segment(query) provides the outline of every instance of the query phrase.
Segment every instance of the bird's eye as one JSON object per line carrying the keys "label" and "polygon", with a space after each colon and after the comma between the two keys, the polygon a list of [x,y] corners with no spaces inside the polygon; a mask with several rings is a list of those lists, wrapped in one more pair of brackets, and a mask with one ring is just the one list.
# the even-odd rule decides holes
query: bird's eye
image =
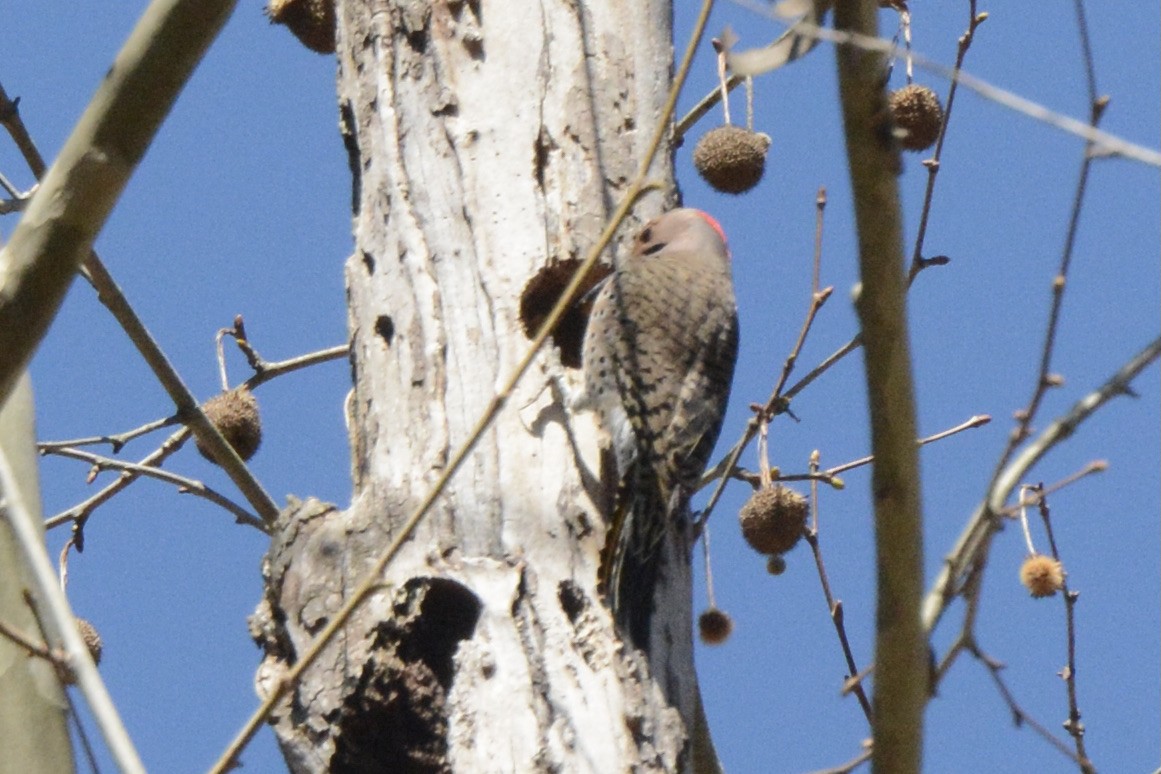
{"label": "bird's eye", "polygon": [[643,255],[651,255],[656,253],[660,251],[664,248],[665,244],[663,243],[658,243],[651,245],[643,251]]}

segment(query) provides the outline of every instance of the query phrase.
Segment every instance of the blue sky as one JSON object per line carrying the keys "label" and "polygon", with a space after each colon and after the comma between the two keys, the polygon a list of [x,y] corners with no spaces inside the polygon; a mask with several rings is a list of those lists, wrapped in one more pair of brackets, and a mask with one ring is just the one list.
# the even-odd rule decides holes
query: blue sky
{"label": "blue sky", "polygon": [[[346,334],[342,264],[351,249],[348,171],[337,128],[333,61],[307,51],[248,2],[240,7],[188,86],[98,241],[98,251],[195,393],[208,398],[217,388],[213,335],[242,312],[253,343],[271,361],[344,342]],[[1053,274],[1059,261],[1083,148],[1078,139],[961,90],[950,127],[927,237],[927,253],[950,255],[952,264],[922,273],[909,299],[921,430],[925,436],[987,412],[993,423],[926,448],[922,455],[928,575],[932,577],[979,499],[1018,410],[1033,390]],[[145,481],[97,512],[87,531],[87,549],[70,564],[70,596],[78,613],[95,621],[106,642],[104,676],[149,769],[161,772],[204,771],[256,706],[251,679],[259,657],[244,623],[260,596],[259,565],[266,541],[205,502]],[[1111,467],[1051,498],[1054,521],[1070,583],[1079,592],[1077,684],[1090,753],[1102,771],[1152,771],[1161,761],[1161,587],[1158,472],[1161,386],[1154,366],[1135,383],[1139,398],[1112,402],[1036,470],[1031,481],[1055,481],[1100,458]],[[738,438],[749,404],[767,397],[808,307],[816,189],[829,190],[822,281],[835,287],[798,362],[801,375],[857,331],[848,293],[856,278],[851,212],[831,49],[757,82],[755,127],[773,137],[765,180],[739,199],[710,192],[691,172],[692,139],[676,155],[686,203],[712,211],[730,235],[741,310],[742,355],[721,448]],[[721,756],[730,772],[794,772],[834,765],[855,755],[868,731],[855,702],[837,695],[845,669],[807,549],[795,549],[785,574],[775,579],[742,543],[733,518],[747,492],[735,484],[712,519],[715,589],[737,625],[729,643],[696,654],[710,721]],[[1048,395],[1038,427],[1048,424],[1158,334],[1159,177],[1156,169],[1116,159],[1096,163],[1086,197],[1054,363],[1066,385]],[[0,30],[0,78],[48,158],[59,148],[144,5],[43,2],[5,5]],[[41,437],[51,440],[122,431],[171,412],[164,394],[87,286],[77,283],[34,363]],[[293,493],[347,503],[349,460],[341,407],[350,376],[337,362],[275,381],[259,390],[266,434],[253,468],[276,498]],[[995,544],[978,631],[981,647],[1010,667],[1004,673],[1023,708],[1054,731],[1065,718],[1063,603],[1031,600],[1015,579],[1025,549],[1018,528],[1008,528]],[[970,73],[1081,120],[1088,112],[1072,4],[1036,8],[1003,1],[979,6],[990,13],[966,59]],[[1016,729],[984,669],[964,657],[928,710],[927,771],[1068,771],[1067,761],[1027,729]],[[1089,8],[1098,87],[1113,98],[1101,127],[1143,146],[1158,148],[1160,11],[1154,2]],[[814,448],[830,466],[867,453],[861,361],[856,353],[794,401],[799,423],[782,417],[771,428],[772,461],[786,472],[801,472]],[[873,650],[874,572],[867,469],[846,473],[847,490],[822,494],[822,548],[860,666],[869,663]],[[915,2],[915,49],[940,62],[952,63],[968,4]],[[46,513],[56,513],[90,494],[82,463],[47,458],[43,467]],[[777,27],[725,2],[710,22],[713,33],[730,23],[748,46],[764,43]],[[909,155],[900,182],[910,246],[927,181],[920,155]],[[283,768],[271,734],[262,733],[243,758],[250,772]],[[190,448],[171,467],[229,492],[229,482]],[[682,104],[689,107],[713,85],[712,58],[702,54]],[[0,141],[0,170],[23,186],[31,183],[11,144]],[[691,3],[678,8],[678,49],[691,24]],[[952,612],[938,633],[936,646],[947,647],[959,618]],[[139,440],[122,453],[138,459],[154,447]],[[946,83],[921,71],[916,78],[945,95]],[[234,381],[247,375],[242,359],[229,361]],[[735,121],[745,113],[740,90],[732,97]],[[721,120],[716,112],[693,132],[694,138]]]}

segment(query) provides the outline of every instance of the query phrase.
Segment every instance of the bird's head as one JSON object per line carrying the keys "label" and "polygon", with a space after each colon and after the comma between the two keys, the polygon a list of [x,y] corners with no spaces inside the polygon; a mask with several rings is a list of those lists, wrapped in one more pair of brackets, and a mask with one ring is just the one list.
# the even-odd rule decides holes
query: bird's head
{"label": "bird's head", "polygon": [[711,216],[703,211],[691,208],[679,208],[665,213],[646,224],[635,240],[633,254],[637,256],[649,256],[665,251],[690,251],[700,255],[716,255],[725,261],[730,257],[726,238],[720,224]]}

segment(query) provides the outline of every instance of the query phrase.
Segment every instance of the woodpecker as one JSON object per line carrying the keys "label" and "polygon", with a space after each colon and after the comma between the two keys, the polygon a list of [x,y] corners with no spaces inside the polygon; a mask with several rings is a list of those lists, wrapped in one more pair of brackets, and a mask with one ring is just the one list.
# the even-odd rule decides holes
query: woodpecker
{"label": "woodpecker", "polygon": [[688,503],[718,438],[729,396],[738,348],[737,312],[726,239],[719,223],[702,211],[687,208],[673,210],[648,223],[637,236],[630,255],[608,277],[595,298],[584,338],[583,369],[587,402],[594,409],[604,445],[610,450],[618,486],[601,563],[601,580],[619,630],[637,647],[647,652],[662,541],[674,530],[688,528]]}

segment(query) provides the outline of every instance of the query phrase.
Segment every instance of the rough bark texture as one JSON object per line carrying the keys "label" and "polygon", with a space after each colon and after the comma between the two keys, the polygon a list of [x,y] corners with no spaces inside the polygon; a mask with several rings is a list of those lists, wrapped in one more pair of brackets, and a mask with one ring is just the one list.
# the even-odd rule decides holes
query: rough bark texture
{"label": "rough bark texture", "polygon": [[[523,292],[545,267],[583,257],[639,164],[667,92],[672,59],[671,10],[667,1],[562,3],[382,1],[338,4],[339,87],[342,128],[351,158],[356,252],[347,263],[354,391],[349,407],[354,493],[346,511],[308,499],[285,510],[266,563],[267,595],[251,623],[267,654],[257,678],[261,694],[294,661],[403,524],[529,345],[519,321]],[[561,391],[579,387],[579,375],[548,347],[444,494],[384,574],[382,590],[363,606],[272,719],[285,755],[295,771],[674,771],[688,768],[696,699],[692,660],[688,534],[667,545],[668,584],[658,601],[665,631],[648,659],[659,679],[650,678],[645,658],[622,647],[595,584],[610,482],[598,480],[592,416],[568,412]],[[639,223],[672,203],[653,193],[634,212]],[[670,154],[661,152],[652,177],[672,191]]]}

